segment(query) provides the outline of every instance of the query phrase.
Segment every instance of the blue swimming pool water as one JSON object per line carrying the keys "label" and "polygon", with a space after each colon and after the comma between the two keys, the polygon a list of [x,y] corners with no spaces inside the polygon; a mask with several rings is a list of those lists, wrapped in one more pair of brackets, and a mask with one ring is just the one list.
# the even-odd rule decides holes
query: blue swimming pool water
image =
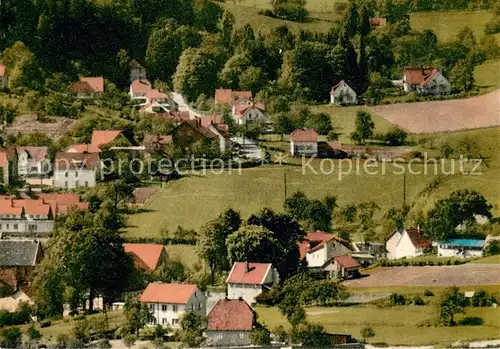
{"label": "blue swimming pool water", "polygon": [[458,246],[469,247],[481,247],[485,244],[485,240],[475,239],[450,239],[445,242],[445,244],[446,244]]}

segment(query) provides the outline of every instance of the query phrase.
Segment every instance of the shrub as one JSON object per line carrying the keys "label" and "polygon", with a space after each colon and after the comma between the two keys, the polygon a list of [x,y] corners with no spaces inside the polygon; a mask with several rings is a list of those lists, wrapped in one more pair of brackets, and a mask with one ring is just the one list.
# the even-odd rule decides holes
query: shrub
{"label": "shrub", "polygon": [[485,33],[488,34],[495,34],[500,32],[500,16],[496,16],[496,17],[486,24],[485,29]]}
{"label": "shrub", "polygon": [[252,344],[257,345],[267,345],[271,343],[270,334],[270,332],[265,328],[258,328],[251,331],[250,337]]}
{"label": "shrub", "polygon": [[49,320],[44,320],[40,322],[40,327],[43,328],[50,327],[51,325],[51,321]]}
{"label": "shrub", "polygon": [[275,16],[284,19],[292,21],[305,22],[308,18],[309,14],[307,10],[305,9],[303,5],[299,4],[282,3],[274,6],[274,12]]}
{"label": "shrub", "polygon": [[277,326],[272,332],[278,339],[281,342],[286,342],[288,338],[288,334],[284,327],[281,325]]}
{"label": "shrub", "polygon": [[123,340],[124,343],[127,348],[131,348],[134,344],[136,340],[136,337],[133,335],[129,334],[124,337]]}
{"label": "shrub", "polygon": [[496,301],[494,296],[490,296],[485,290],[481,290],[479,291],[474,293],[471,300],[471,306],[476,307],[488,307],[490,306]]}
{"label": "shrub", "polygon": [[426,304],[423,298],[419,296],[415,296],[413,300],[413,303],[418,306],[422,306]]}
{"label": "shrub", "polygon": [[466,317],[462,319],[459,321],[459,325],[464,326],[479,326],[483,324],[484,322],[484,321],[481,317],[477,317],[476,316],[472,317]]}
{"label": "shrub", "polygon": [[424,296],[429,297],[435,296],[433,295],[435,294],[431,291],[427,289],[424,291]]}
{"label": "shrub", "polygon": [[392,293],[389,299],[390,305],[394,305],[392,306],[399,305],[405,305],[407,304],[407,300],[404,295],[400,295],[396,293]]}

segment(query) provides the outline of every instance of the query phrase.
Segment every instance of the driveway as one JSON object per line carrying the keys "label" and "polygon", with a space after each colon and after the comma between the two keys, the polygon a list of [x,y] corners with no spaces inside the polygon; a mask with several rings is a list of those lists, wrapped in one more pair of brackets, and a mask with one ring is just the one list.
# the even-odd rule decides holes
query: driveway
{"label": "driveway", "polygon": [[202,115],[191,108],[184,98],[180,93],[176,92],[172,92],[170,93],[172,98],[176,103],[178,105],[179,111],[184,112],[188,112],[191,119],[195,119],[201,117]]}

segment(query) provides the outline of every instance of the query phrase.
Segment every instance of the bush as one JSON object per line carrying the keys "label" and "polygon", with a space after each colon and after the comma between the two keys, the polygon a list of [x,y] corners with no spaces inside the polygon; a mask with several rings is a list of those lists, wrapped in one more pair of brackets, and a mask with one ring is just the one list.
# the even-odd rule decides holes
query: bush
{"label": "bush", "polygon": [[424,291],[424,296],[429,297],[435,296],[433,295],[435,294],[431,291],[427,289]]}
{"label": "bush", "polygon": [[44,320],[40,322],[40,327],[43,328],[50,327],[52,325],[50,320]]}
{"label": "bush", "polygon": [[414,305],[421,306],[425,305],[426,304],[422,297],[418,296],[415,296],[413,300]]}
{"label": "bush", "polygon": [[279,18],[287,20],[300,22],[304,22],[308,19],[309,15],[308,11],[304,7],[303,5],[299,4],[284,3],[280,4],[274,6],[274,15]]}
{"label": "bush", "polygon": [[488,294],[485,290],[481,290],[479,291],[474,293],[474,294],[471,299],[471,306],[476,307],[488,307],[492,305],[494,303],[496,303],[496,298],[492,295],[488,295]]}
{"label": "bush", "polygon": [[251,331],[250,337],[252,344],[257,345],[267,345],[271,343],[270,334],[270,332],[265,328],[258,328]]}
{"label": "bush", "polygon": [[460,320],[458,324],[462,326],[479,326],[483,325],[484,321],[481,317],[477,317],[476,316],[472,317],[466,317]]}
{"label": "bush", "polygon": [[409,303],[407,299],[406,299],[404,295],[400,295],[396,293],[392,293],[389,299],[390,305],[394,306],[399,305],[405,305]]}
{"label": "bush", "polygon": [[271,332],[277,337],[278,341],[282,342],[286,342],[288,339],[288,334],[284,327],[281,325],[279,325]]}
{"label": "bush", "polygon": [[500,241],[496,240],[494,240],[486,246],[485,250],[485,254],[486,256],[495,255],[499,255],[500,253]]}
{"label": "bush", "polygon": [[500,32],[500,16],[496,16],[496,17],[486,24],[485,29],[485,33],[488,34],[495,34]]}

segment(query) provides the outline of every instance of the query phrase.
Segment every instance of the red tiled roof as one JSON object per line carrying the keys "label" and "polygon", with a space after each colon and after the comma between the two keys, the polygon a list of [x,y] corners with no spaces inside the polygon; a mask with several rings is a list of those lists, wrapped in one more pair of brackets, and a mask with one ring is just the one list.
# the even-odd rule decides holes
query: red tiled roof
{"label": "red tiled roof", "polygon": [[120,135],[122,131],[120,130],[93,130],[91,141],[91,145],[95,147],[100,147],[101,145],[105,145],[113,141]]}
{"label": "red tiled roof", "polygon": [[265,105],[260,103],[258,104],[236,104],[234,109],[234,113],[237,117],[241,118],[242,117],[248,112],[253,109],[258,109],[262,111],[263,113],[265,110]]}
{"label": "red tiled roof", "polygon": [[208,315],[208,323],[207,330],[212,331],[252,331],[255,318],[254,313],[250,306],[243,300],[236,300],[222,299],[217,302]]}
{"label": "red tiled roof", "polygon": [[98,147],[91,144],[75,144],[67,148],[65,152],[80,153],[100,153],[101,151]]}
{"label": "red tiled roof", "polygon": [[431,241],[426,238],[422,229],[412,227],[407,230],[406,231],[412,243],[415,247],[428,247],[432,245]]}
{"label": "red tiled roof", "polygon": [[36,161],[40,161],[48,156],[48,149],[49,148],[45,147],[27,146],[24,146],[20,147],[16,147],[17,152],[26,151],[29,155],[30,157]]}
{"label": "red tiled roof", "polygon": [[50,204],[46,203],[42,200],[34,199],[23,199],[19,200],[12,200],[12,207],[24,208],[25,214],[30,215],[48,215],[51,208]]}
{"label": "red tiled roof", "polygon": [[172,136],[170,135],[160,135],[146,134],[144,135],[143,144],[146,145],[152,145],[156,143],[156,144],[167,145],[172,143]]}
{"label": "red tiled roof", "polygon": [[272,267],[270,263],[261,263],[241,262],[237,262],[233,264],[231,272],[226,281],[227,283],[248,284],[260,285],[264,283],[263,282],[268,272]]}
{"label": "red tiled roof", "polygon": [[224,123],[223,118],[221,115],[212,115],[210,116],[204,116],[200,118],[202,126],[207,127],[212,124],[215,125],[223,124]]}
{"label": "red tiled roof", "polygon": [[215,92],[215,101],[223,104],[230,105],[233,103],[233,97],[235,99],[234,100],[243,99],[251,99],[252,97],[252,92],[250,91],[234,91],[230,89],[216,89]]}
{"label": "red tiled roof", "polygon": [[130,86],[131,90],[134,94],[140,95],[144,95],[149,92],[152,88],[151,85],[148,80],[141,80],[137,79],[132,82]]}
{"label": "red tiled roof", "polygon": [[6,68],[6,66],[1,64],[0,65],[0,77],[1,77],[5,76]]}
{"label": "red tiled roof", "polygon": [[290,136],[290,140],[294,142],[318,142],[319,137],[318,136],[317,132],[313,129],[297,129],[291,133]]}
{"label": "red tiled roof", "polygon": [[341,265],[342,267],[346,269],[357,268],[359,267],[359,265],[355,259],[351,256],[341,256],[339,257],[335,257],[335,261]]}
{"label": "red tiled roof", "polygon": [[155,270],[160,260],[161,255],[164,250],[164,246],[157,244],[142,244],[128,243],[124,243],[123,245],[126,253],[132,253],[136,255],[150,270]]}
{"label": "red tiled roof", "polygon": [[383,17],[379,17],[381,18],[370,18],[369,21],[371,25],[378,26],[385,26],[387,23],[387,19]]}
{"label": "red tiled roof", "polygon": [[430,80],[438,71],[436,68],[419,68],[412,67],[410,68],[405,68],[404,71],[405,83],[411,84],[426,85]]}
{"label": "red tiled roof", "polygon": [[87,211],[89,204],[86,202],[81,202],[78,194],[74,193],[41,193],[37,196],[41,199],[46,203],[50,204],[52,208],[52,212],[57,215],[62,214],[67,214],[71,209],[75,208],[81,211]]}
{"label": "red tiled roof", "polygon": [[13,204],[12,200],[0,200],[0,214],[19,215],[23,214],[22,213],[23,209],[22,207],[15,207]]}
{"label": "red tiled roof", "polygon": [[153,100],[160,99],[166,99],[168,98],[167,94],[163,93],[156,89],[151,89],[153,90],[149,90],[146,94],[145,97]]}
{"label": "red tiled roof", "polygon": [[[335,235],[326,233],[321,231],[316,231],[314,232],[310,232],[305,236],[304,241],[299,243],[299,251],[301,259],[305,258],[308,252],[313,252],[323,248],[324,244],[329,241],[334,240],[340,243],[346,247],[350,249],[351,248],[348,242],[342,239]],[[311,242],[317,243],[311,249]]]}
{"label": "red tiled roof", "polygon": [[103,92],[104,90],[104,78],[102,77],[81,77],[80,80],[81,82],[85,82],[89,84],[94,92]]}
{"label": "red tiled roof", "polygon": [[146,303],[158,303],[179,304],[183,304],[187,303],[192,296],[197,290],[197,286],[190,284],[178,284],[156,283],[150,283],[147,287],[143,292],[140,298],[140,301]]}
{"label": "red tiled roof", "polygon": [[332,88],[330,94],[334,94],[332,93],[339,87],[344,84],[346,83],[344,82],[346,81],[342,80],[334,86]]}
{"label": "red tiled roof", "polygon": [[96,169],[99,165],[99,155],[96,153],[57,153],[55,160],[55,169],[61,170],[70,169],[81,169],[79,168]]}

